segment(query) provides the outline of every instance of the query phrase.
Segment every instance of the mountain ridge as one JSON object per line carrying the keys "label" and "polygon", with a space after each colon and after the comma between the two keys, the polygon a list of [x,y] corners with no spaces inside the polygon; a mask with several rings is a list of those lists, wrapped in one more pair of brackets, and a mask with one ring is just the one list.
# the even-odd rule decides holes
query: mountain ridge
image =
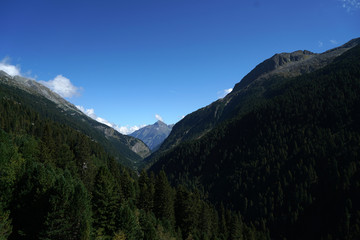
{"label": "mountain ridge", "polygon": [[[359,202],[360,180],[359,144],[360,136],[360,46],[357,45],[341,54],[324,67],[317,70],[294,77],[273,77],[265,80],[271,84],[259,86],[266,87],[263,93],[264,98],[254,107],[219,124],[201,137],[181,142],[176,146],[159,155],[159,159],[148,170],[156,172],[165,171],[173,184],[182,184],[192,188],[202,189],[208,195],[211,202],[227,206],[240,212],[245,222],[251,222],[259,229],[268,229],[269,239],[328,239],[355,239],[359,238],[360,206]],[[251,91],[258,82],[245,90]]]}
{"label": "mountain ridge", "polygon": [[12,86],[19,88],[22,90],[26,91],[31,94],[33,94],[44,97],[51,101],[55,103],[64,110],[71,110],[79,113],[81,112],[76,106],[71,103],[67,101],[58,94],[42,84],[34,80],[16,75],[12,77],[5,72],[1,70],[0,71],[0,76],[7,77],[2,79],[2,81],[7,83]]}
{"label": "mountain ridge", "polygon": [[[134,167],[139,162],[150,154],[150,149],[140,140],[130,136],[123,135],[112,128],[91,118],[78,109],[77,107],[66,100],[59,95],[40,83],[39,83],[34,80],[18,76],[13,77],[2,71],[0,71],[0,83],[5,84],[5,85],[26,92],[38,100],[34,100],[38,102],[40,106],[32,105],[37,108],[43,108],[45,111],[47,107],[52,107],[52,114],[53,120],[58,121],[59,118],[66,122],[70,122],[73,127],[79,130],[95,139],[99,142],[107,145],[108,150],[111,149],[111,152],[116,154],[114,155],[124,155],[127,161],[123,163],[130,167]],[[55,105],[55,108],[51,106],[45,101],[41,100],[41,98],[45,99]],[[9,91],[13,94],[17,94],[13,91]],[[24,102],[24,104],[30,104],[30,102]],[[92,132],[91,135],[88,131]]]}
{"label": "mountain ridge", "polygon": [[278,53],[260,63],[242,79],[239,83],[235,84],[234,91],[240,90],[248,85],[252,82],[260,79],[261,78],[267,78],[275,74],[285,76],[289,76],[293,77],[319,69],[325,66],[335,58],[343,53],[349,49],[355,46],[360,43],[360,38],[355,38],[344,44],[338,47],[331,49],[319,54],[317,53],[313,53],[307,50],[299,50],[289,53],[284,52],[282,53]]}
{"label": "mountain ridge", "polygon": [[321,68],[333,61],[337,57],[358,44],[360,43],[360,38],[355,38],[339,47],[334,48],[319,54],[304,50],[300,50],[290,53],[284,53],[276,54],[259,64],[236,84],[231,92],[223,98],[216,101],[187,115],[174,126],[171,133],[161,146],[159,150],[147,159],[148,166],[154,163],[159,156],[182,142],[200,138],[210,131],[218,124],[238,115],[246,112],[262,102],[268,97],[264,95],[266,89],[276,84],[278,80],[285,77],[289,78],[293,78],[302,74],[309,73]]}

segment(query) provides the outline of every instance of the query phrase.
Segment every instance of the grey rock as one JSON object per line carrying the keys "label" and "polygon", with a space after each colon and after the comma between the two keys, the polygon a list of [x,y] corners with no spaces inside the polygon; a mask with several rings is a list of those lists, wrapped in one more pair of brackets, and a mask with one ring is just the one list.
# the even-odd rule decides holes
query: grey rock
{"label": "grey rock", "polygon": [[142,128],[136,131],[129,135],[138,138],[144,142],[152,151],[156,150],[168,136],[170,134],[173,125],[168,125],[161,121],[158,121],[152,125],[149,125]]}

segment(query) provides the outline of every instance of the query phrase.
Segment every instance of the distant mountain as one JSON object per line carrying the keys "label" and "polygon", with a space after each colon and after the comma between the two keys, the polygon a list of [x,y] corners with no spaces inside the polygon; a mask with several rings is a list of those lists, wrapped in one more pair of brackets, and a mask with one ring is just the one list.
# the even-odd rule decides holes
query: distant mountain
{"label": "distant mountain", "polygon": [[151,157],[155,162],[148,170],[156,172],[164,170],[173,182],[200,189],[209,196],[209,200],[239,211],[244,221],[268,233],[270,239],[359,239],[360,205],[360,145],[360,39],[356,39],[340,47],[321,54],[315,54],[304,51],[287,54],[278,54],[260,64],[239,83],[235,86],[234,91],[222,99],[187,116],[174,126],[173,130],[158,152]]}
{"label": "distant mountain", "polygon": [[155,123],[153,125],[149,125],[142,128],[130,134],[129,135],[139,139],[143,141],[150,149],[152,151],[156,150],[163,142],[168,136],[170,133],[172,129],[173,125],[168,125],[163,122],[159,120]]}
{"label": "distant mountain", "polygon": [[98,122],[92,119],[83,113],[73,105],[43,85],[31,79],[18,76],[13,77],[0,70],[0,95],[4,97],[9,97],[15,99],[22,104],[28,105],[41,114],[55,122],[64,123],[90,137],[101,144],[108,152],[119,158],[117,159],[127,166],[134,167],[146,157],[150,154],[150,150],[142,141],[130,136],[123,135],[108,126]]}
{"label": "distant mountain", "polygon": [[290,53],[283,53],[277,54],[259,64],[238,83],[234,86],[233,91],[223,98],[216,101],[207,106],[187,115],[173,127],[171,133],[161,146],[160,149],[147,160],[150,164],[157,161],[158,156],[183,142],[200,138],[210,131],[219,124],[239,115],[245,113],[265,101],[270,97],[267,90],[277,85],[279,79],[284,78],[293,78],[322,68],[330,63],[336,58],[359,43],[359,38],[350,41],[342,46],[332,49],[320,54],[313,53],[309,51],[297,51]]}

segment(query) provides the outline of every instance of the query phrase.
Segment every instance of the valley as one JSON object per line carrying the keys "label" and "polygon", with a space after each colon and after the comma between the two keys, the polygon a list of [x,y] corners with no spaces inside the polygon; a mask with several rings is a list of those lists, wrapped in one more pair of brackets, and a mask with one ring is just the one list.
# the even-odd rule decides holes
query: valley
{"label": "valley", "polygon": [[360,237],[360,51],[360,39],[356,38],[339,47],[317,54],[305,50],[276,54],[260,63],[233,87],[233,91],[224,97],[186,116],[174,125],[168,125],[161,121],[144,127],[128,136],[90,118],[69,102],[35,80],[17,76],[13,77],[2,71],[0,77],[0,239],[200,239],[356,239]]}

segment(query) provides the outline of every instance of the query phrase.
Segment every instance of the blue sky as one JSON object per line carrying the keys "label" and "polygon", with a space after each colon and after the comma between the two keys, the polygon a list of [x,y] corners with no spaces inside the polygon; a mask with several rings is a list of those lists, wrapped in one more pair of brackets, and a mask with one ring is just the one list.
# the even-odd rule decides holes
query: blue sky
{"label": "blue sky", "polygon": [[36,1],[1,0],[0,67],[37,80],[63,95],[68,100],[81,108],[91,116],[106,123],[111,124],[125,132],[132,127],[150,124],[161,118],[167,123],[176,123],[185,115],[209,104],[224,95],[225,90],[230,89],[245,75],[258,64],[276,53],[307,49],[314,52],[321,52],[340,45],[356,37],[360,37],[360,0],[306,0],[300,1],[284,0],[168,0],[78,1],[56,0]]}

